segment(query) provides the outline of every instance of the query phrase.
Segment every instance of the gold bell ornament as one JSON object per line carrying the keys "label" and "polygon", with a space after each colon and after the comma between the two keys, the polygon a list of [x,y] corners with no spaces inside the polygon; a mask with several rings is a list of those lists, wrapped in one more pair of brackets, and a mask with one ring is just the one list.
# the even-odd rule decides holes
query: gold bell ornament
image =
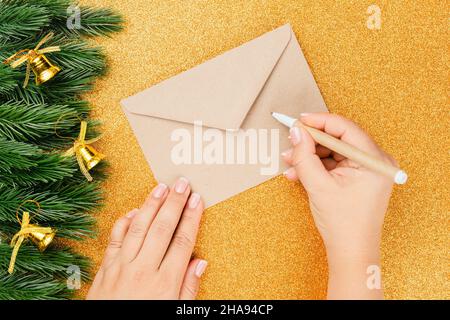
{"label": "gold bell ornament", "polygon": [[[49,227],[40,227],[39,225],[30,223],[30,215],[28,211],[24,211],[22,215],[22,220],[20,220],[18,216],[19,207],[16,213],[17,220],[21,226],[21,228],[13,237],[11,241],[11,245],[13,249],[8,270],[9,274],[13,273],[15,264],[20,247],[25,239],[29,238],[37,247],[42,253],[52,242],[56,234],[55,230]],[[39,203],[33,200],[26,200],[21,206],[27,202],[31,202],[35,203],[38,207],[40,209]]]}
{"label": "gold bell ornament", "polygon": [[85,144],[84,146],[80,147],[79,152],[82,158],[87,169],[88,170],[89,170],[95,167],[105,156],[97,151],[92,146]]}
{"label": "gold bell ornament", "polygon": [[100,139],[100,137],[88,140],[85,140],[86,133],[87,129],[87,121],[81,121],[79,137],[75,140],[74,144],[65,154],[65,156],[71,156],[75,154],[78,163],[81,171],[88,181],[94,180],[88,171],[95,167],[106,156],[96,150],[90,145]]}
{"label": "gold bell ornament", "polygon": [[30,238],[40,251],[42,252],[46,250],[53,240],[56,234],[57,233],[53,231],[49,233],[43,232],[42,233],[42,228],[37,225],[29,224],[29,227],[34,229],[35,231],[31,232],[30,234]]}
{"label": "gold bell ornament", "polygon": [[61,69],[50,62],[48,58],[43,54],[53,52],[60,51],[60,46],[54,46],[41,49],[40,48],[43,44],[53,37],[54,33],[48,33],[38,44],[34,49],[24,49],[19,51],[4,61],[4,64],[11,64],[12,69],[18,67],[27,61],[26,75],[23,87],[25,88],[28,84],[30,75],[30,68],[35,75],[35,81],[37,85],[39,85],[53,78]]}
{"label": "gold bell ornament", "polygon": [[35,79],[37,86],[53,78],[61,69],[57,66],[53,65],[43,54],[38,54],[34,51],[29,52],[29,60],[31,68],[35,75]]}

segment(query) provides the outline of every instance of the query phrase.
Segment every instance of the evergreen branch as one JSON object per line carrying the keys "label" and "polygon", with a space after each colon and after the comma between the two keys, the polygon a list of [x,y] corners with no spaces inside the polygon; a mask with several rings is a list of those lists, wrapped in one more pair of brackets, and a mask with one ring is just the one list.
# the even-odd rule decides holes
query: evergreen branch
{"label": "evergreen branch", "polygon": [[[22,189],[0,188],[0,197],[2,201],[0,204],[0,222],[10,222],[17,223],[15,213],[18,207],[21,206],[21,210],[26,210],[32,215],[34,220],[40,223],[48,223],[56,221],[64,222],[68,217],[72,217],[77,214],[86,213],[91,210],[99,208],[102,197],[98,182],[90,183],[86,181],[84,183],[62,186],[57,190],[52,189],[38,192],[33,190]],[[40,210],[37,209],[35,204],[31,203],[23,203],[27,200],[34,200],[40,203]]]}
{"label": "evergreen branch", "polygon": [[37,6],[46,10],[49,17],[52,21],[56,17],[63,17],[66,13],[67,8],[76,1],[70,0],[1,0],[6,4],[12,6],[24,5],[28,6],[32,5]]}
{"label": "evergreen branch", "polygon": [[0,300],[57,300],[68,299],[72,296],[72,292],[68,289],[66,284],[60,281],[53,279],[53,277],[44,277],[39,274],[16,274],[10,275],[3,271],[0,275]]}
{"label": "evergreen branch", "polygon": [[[43,185],[41,188],[45,188],[45,190],[56,191],[60,190],[63,187],[69,185],[79,185],[84,183],[88,183],[85,177],[81,172],[77,165],[77,169],[74,175],[72,176],[56,182]],[[92,184],[96,182],[100,182],[106,179],[108,175],[107,171],[109,164],[107,160],[103,160],[94,167],[94,168],[90,170],[90,173],[93,178],[94,182],[88,184]],[[41,187],[38,184],[37,188]]]}
{"label": "evergreen branch", "polygon": [[45,8],[36,6],[31,4],[23,5],[10,5],[0,2],[0,45],[6,44],[8,42],[12,42],[20,40],[40,31],[44,27],[48,26],[50,21],[47,10]]}
{"label": "evergreen branch", "polygon": [[119,15],[114,12],[110,9],[106,8],[79,7],[80,13],[80,18],[81,28],[74,28],[70,29],[65,25],[60,25],[58,29],[64,32],[70,36],[101,36],[108,35],[112,33],[117,32],[123,29],[123,18]]}
{"label": "evergreen branch", "polygon": [[1,96],[13,90],[17,85],[13,70],[9,67],[1,63],[0,64],[0,80],[1,78],[0,85],[0,96]]}
{"label": "evergreen branch", "polygon": [[[82,114],[78,114],[77,110],[68,105],[29,104],[22,102],[11,101],[0,104],[0,136],[12,140],[37,144],[42,148],[48,149],[51,148],[68,147],[79,134],[80,117],[86,116],[86,111]],[[87,139],[96,137],[98,134],[95,128],[98,122],[94,121],[88,121],[88,128]]]}
{"label": "evergreen branch", "polygon": [[[27,210],[33,217],[33,221],[43,226],[49,226],[57,229],[57,236],[60,237],[74,239],[82,239],[86,237],[91,237],[96,234],[92,229],[95,225],[95,219],[86,212],[97,209],[101,207],[102,195],[98,182],[90,183],[85,180],[74,184],[69,184],[61,182],[54,185],[46,185],[46,191],[36,191],[32,189],[22,189],[0,188],[0,224],[0,230],[9,234],[17,233],[18,225],[15,214],[20,205],[20,211]],[[34,200],[40,203],[41,210],[37,209],[35,204],[31,203],[23,203],[27,200]]]}
{"label": "evergreen branch", "polygon": [[[44,85],[38,86],[31,80],[26,89],[19,85],[14,90],[3,93],[5,100],[22,100],[28,103],[56,103],[77,98],[81,94],[92,90],[92,84],[96,77],[104,75],[106,71],[105,57],[100,48],[96,47],[90,47],[86,41],[73,39],[69,41],[59,34],[47,43],[50,46],[60,46],[62,51],[54,53],[48,55],[49,59],[55,64],[61,67],[62,71],[51,80]],[[10,45],[3,48],[4,50],[0,52],[0,60],[4,59],[15,52],[29,46],[35,46],[37,39],[29,43],[22,42],[19,44]],[[26,66],[25,65],[13,70],[14,79],[19,83],[23,82],[25,78],[25,72]]]}
{"label": "evergreen branch", "polygon": [[54,105],[50,106],[45,104],[27,104],[16,102],[7,102],[0,105],[0,137],[5,137],[12,140],[34,143],[47,136],[54,135],[56,131],[59,132],[70,130],[77,123],[79,123],[76,112],[68,107],[60,105]]}
{"label": "evergreen branch", "polygon": [[[65,221],[57,221],[50,223],[40,223],[41,226],[54,228],[56,230],[58,238],[62,238],[74,240],[83,240],[87,238],[92,238],[96,236],[97,232],[95,228],[96,223],[94,218],[86,214],[79,213],[75,213],[70,217],[66,218]],[[15,223],[9,222],[5,222],[0,226],[0,230],[5,234],[12,235],[18,232],[20,228],[17,221]]]}
{"label": "evergreen branch", "polygon": [[34,166],[34,161],[33,163],[32,158],[39,150],[36,146],[30,145],[24,143],[20,143],[8,141],[4,138],[0,138],[0,176],[2,171],[11,173],[13,169],[17,169],[21,170],[28,169]]}
{"label": "evergreen branch", "polygon": [[[82,77],[86,78],[93,77],[103,76],[106,70],[105,56],[101,48],[89,46],[88,42],[81,40],[73,40],[64,42],[61,40],[55,39],[54,46],[61,42],[61,51],[53,55],[53,60],[65,70],[67,70],[66,74],[63,73],[63,79],[72,80]],[[72,71],[76,74],[71,75]]]}
{"label": "evergreen branch", "polygon": [[[55,78],[40,87],[35,84],[32,78],[27,88],[22,87],[25,75],[25,65],[13,70],[8,66],[0,66],[0,235],[9,238],[21,228],[14,213],[25,200],[35,199],[43,208],[38,212],[33,204],[27,202],[22,209],[31,212],[33,223],[56,228],[57,236],[79,240],[94,235],[95,220],[88,212],[99,207],[102,199],[99,183],[105,176],[106,161],[102,161],[92,172],[96,183],[87,182],[79,169],[75,159],[43,151],[67,146],[71,143],[54,135],[54,126],[61,136],[77,137],[79,128],[78,116],[84,116],[91,110],[86,102],[78,102],[80,95],[91,90],[93,81],[106,72],[105,57],[99,48],[91,47],[79,36],[90,36],[107,35],[122,29],[122,18],[111,10],[72,6],[77,3],[72,0],[0,0],[0,62],[21,49],[33,49],[41,38],[52,30],[57,34],[45,46],[60,46],[61,50],[47,55],[50,61],[62,69]],[[14,275],[0,274],[0,299],[67,299],[72,294],[63,281],[65,268],[71,264],[81,265],[83,272],[83,278],[87,280],[87,260],[65,248],[53,244],[42,254],[31,244],[26,243],[21,247]],[[8,245],[0,243],[0,270],[8,266],[11,250]],[[81,29],[69,29],[68,24],[74,9],[80,9]],[[95,128],[97,122],[93,121],[89,123],[88,138],[97,135]],[[68,115],[58,120],[62,114]]]}
{"label": "evergreen branch", "polygon": [[[90,268],[90,260],[75,253],[67,247],[49,246],[44,252],[40,252],[34,244],[24,243],[20,248],[19,254],[15,264],[14,272],[21,273],[32,272],[40,275],[46,277],[54,276],[60,279],[64,279],[68,277],[67,269],[68,267],[75,266],[79,268],[81,280],[86,282],[90,280],[89,270]],[[8,268],[12,252],[12,248],[6,243],[0,243],[0,270],[5,270]]]}
{"label": "evergreen branch", "polygon": [[5,140],[4,138],[0,138],[0,187],[6,186],[11,187],[27,187],[34,186],[40,183],[48,183],[55,182],[64,178],[72,176],[76,168],[73,160],[69,158],[56,154],[46,154],[34,146],[26,144],[21,142]]}
{"label": "evergreen branch", "polygon": [[[104,36],[122,30],[123,20],[121,16],[110,9],[85,7],[86,6],[78,6],[76,1],[68,0],[6,0],[6,3],[13,5],[18,5],[19,3],[37,6],[47,11],[51,20],[49,29],[54,31],[63,33],[67,36],[71,37],[88,36]],[[68,21],[76,14],[80,14],[80,20],[81,24],[80,28],[68,28]]]}
{"label": "evergreen branch", "polygon": [[[3,101],[23,101],[29,104],[43,104],[46,102],[45,95],[41,91],[41,90],[32,84],[30,89],[30,83],[26,89],[22,87],[23,79],[21,80],[16,80],[17,84],[15,88],[3,94],[0,98]],[[16,78],[22,78],[23,75],[17,74],[17,70],[15,70],[16,74],[15,73]]]}
{"label": "evergreen branch", "polygon": [[25,101],[31,104],[51,103],[58,104],[62,103],[68,99],[76,99],[80,94],[90,92],[92,89],[93,78],[82,78],[72,81],[59,82],[52,79],[44,86],[38,86],[32,82],[25,89],[20,86],[16,87],[15,90],[9,92],[4,95],[5,100]]}

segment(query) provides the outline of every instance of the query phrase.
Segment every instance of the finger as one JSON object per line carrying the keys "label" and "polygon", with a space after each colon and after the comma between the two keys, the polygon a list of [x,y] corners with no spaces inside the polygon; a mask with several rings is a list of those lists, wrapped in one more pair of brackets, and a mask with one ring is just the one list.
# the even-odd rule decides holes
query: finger
{"label": "finger", "polygon": [[338,162],[343,160],[346,159],[345,157],[321,145],[316,145],[316,153],[321,159],[328,158],[332,158],[336,161]]}
{"label": "finger", "polygon": [[353,122],[340,116],[327,113],[312,113],[303,115],[299,118],[303,124],[319,129],[356,147],[371,154],[379,156],[382,151],[370,137],[357,125]]}
{"label": "finger", "polygon": [[293,127],[291,130],[292,143],[294,144],[293,165],[296,171],[298,177],[308,192],[311,191],[323,184],[330,183],[332,178],[324,166],[316,153],[316,149],[314,141],[309,133],[304,128]]}
{"label": "finger", "polygon": [[324,158],[329,158],[332,153],[333,152],[329,149],[321,145],[317,145],[316,148],[316,153],[321,159]]}
{"label": "finger", "polygon": [[193,251],[199,228],[201,218],[204,208],[200,195],[193,193],[190,197],[187,205],[182,215],[181,219],[173,237],[170,245],[161,265],[160,269],[169,269],[175,273],[185,272]]}
{"label": "finger", "polygon": [[337,152],[333,152],[330,154],[330,158],[331,157],[337,162],[339,162],[345,160],[346,158],[340,154],[336,153]]}
{"label": "finger", "polygon": [[104,277],[104,271],[101,267],[96,274],[88,293],[86,297],[86,300],[94,300],[98,299],[94,296],[93,292],[96,292],[101,285]]}
{"label": "finger", "polygon": [[146,200],[142,208],[139,212],[133,219],[124,240],[120,253],[122,261],[126,263],[134,260],[139,252],[141,248],[149,228],[153,220],[164,201],[168,191],[168,187],[164,184],[160,184],[154,188],[150,195]]}
{"label": "finger", "polygon": [[[341,161],[345,159],[346,158],[341,155],[336,153],[325,147],[321,145],[316,145],[316,153],[321,159],[324,158],[332,157],[337,161]],[[282,158],[288,165],[292,165],[293,163],[293,149],[291,148],[281,153]]]}
{"label": "finger", "polygon": [[180,293],[180,300],[194,300],[198,293],[200,284],[200,280],[207,266],[207,261],[203,260],[195,259],[190,262],[186,272]]}
{"label": "finger", "polygon": [[186,178],[180,177],[170,191],[165,202],[162,206],[154,220],[149,230],[138,258],[137,259],[142,262],[157,268],[159,267],[172,239],[173,234],[177,226],[190,193],[190,188],[188,180]]}
{"label": "finger", "polygon": [[331,158],[323,158],[321,160],[325,168],[329,171],[335,169],[338,163],[337,161]]}
{"label": "finger", "polygon": [[111,231],[110,240],[103,259],[102,266],[104,268],[108,267],[117,256],[123,244],[123,241],[127,233],[129,227],[131,223],[132,219],[139,211],[138,209],[134,209],[125,216],[117,220],[114,226]]}

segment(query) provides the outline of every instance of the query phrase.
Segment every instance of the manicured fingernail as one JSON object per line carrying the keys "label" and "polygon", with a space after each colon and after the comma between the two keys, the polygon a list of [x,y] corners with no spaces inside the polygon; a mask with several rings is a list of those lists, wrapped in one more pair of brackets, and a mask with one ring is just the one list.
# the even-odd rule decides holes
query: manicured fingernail
{"label": "manicured fingernail", "polygon": [[154,189],[152,193],[152,196],[157,199],[161,198],[165,193],[167,189],[167,185],[160,183]]}
{"label": "manicured fingernail", "polygon": [[200,278],[202,276],[206,269],[208,262],[204,260],[200,260],[195,269],[195,275]]}
{"label": "manicured fingernail", "polygon": [[284,158],[289,158],[291,156],[292,150],[287,150],[283,152],[282,151],[281,156]]}
{"label": "manicured fingernail", "polygon": [[200,195],[196,193],[193,193],[190,197],[188,204],[189,208],[194,209],[197,207],[200,201]]}
{"label": "manicured fingernail", "polygon": [[139,209],[136,209],[136,208],[132,210],[126,214],[126,217],[130,219],[134,217],[139,211]]}
{"label": "manicured fingernail", "polygon": [[287,169],[287,170],[283,172],[283,174],[287,179],[293,181],[291,180],[295,180],[295,170],[292,168],[291,168]]}
{"label": "manicured fingernail", "polygon": [[187,188],[189,183],[187,179],[183,177],[182,177],[178,179],[175,185],[175,188],[174,188],[177,193],[182,194],[186,191]]}
{"label": "manicured fingernail", "polygon": [[305,117],[311,114],[309,113],[301,113],[300,115],[301,117]]}
{"label": "manicured fingernail", "polygon": [[301,138],[300,135],[300,131],[298,127],[292,127],[290,130],[291,141],[294,146],[300,143]]}

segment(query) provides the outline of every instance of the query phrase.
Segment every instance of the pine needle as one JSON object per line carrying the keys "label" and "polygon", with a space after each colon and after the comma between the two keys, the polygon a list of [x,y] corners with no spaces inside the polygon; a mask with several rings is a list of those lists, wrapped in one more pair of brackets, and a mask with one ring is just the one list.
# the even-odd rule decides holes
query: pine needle
{"label": "pine needle", "polygon": [[67,158],[56,154],[45,154],[33,145],[29,145],[21,142],[5,140],[4,138],[0,138],[0,187],[27,187],[34,186],[40,183],[48,183],[55,182],[64,178],[72,176],[76,169],[74,163]]}
{"label": "pine needle", "polygon": [[[27,241],[22,244],[19,253],[19,257],[16,261],[14,271],[20,273],[32,272],[47,277],[55,277],[61,279],[66,279],[68,275],[67,268],[72,267],[78,267],[80,271],[80,276],[82,281],[89,281],[90,279],[89,273],[90,261],[86,258],[75,253],[69,247],[49,246],[44,252],[40,252],[35,245]],[[9,265],[12,249],[7,243],[3,242],[0,245],[0,270],[6,270]]]}
{"label": "pine needle", "polygon": [[50,20],[47,11],[45,8],[32,5],[23,5],[11,6],[4,3],[0,2],[0,45],[4,45],[8,42],[18,41],[29,36],[31,34],[39,32],[43,28],[49,25]]}
{"label": "pine needle", "polygon": [[[79,134],[80,119],[85,116],[89,108],[81,108],[82,104],[78,103],[62,105],[34,104],[29,104],[24,102],[11,101],[0,104],[0,138],[3,137],[7,139],[36,144],[45,149],[65,147],[67,150]],[[95,121],[88,121],[88,128],[87,139],[95,137],[99,134],[95,129],[98,123]]]}
{"label": "pine needle", "polygon": [[43,277],[42,275],[34,273],[32,274],[16,274],[10,275],[3,271],[0,275],[0,300],[61,300],[70,298],[73,294],[67,287],[66,283],[54,279],[50,276]]}

